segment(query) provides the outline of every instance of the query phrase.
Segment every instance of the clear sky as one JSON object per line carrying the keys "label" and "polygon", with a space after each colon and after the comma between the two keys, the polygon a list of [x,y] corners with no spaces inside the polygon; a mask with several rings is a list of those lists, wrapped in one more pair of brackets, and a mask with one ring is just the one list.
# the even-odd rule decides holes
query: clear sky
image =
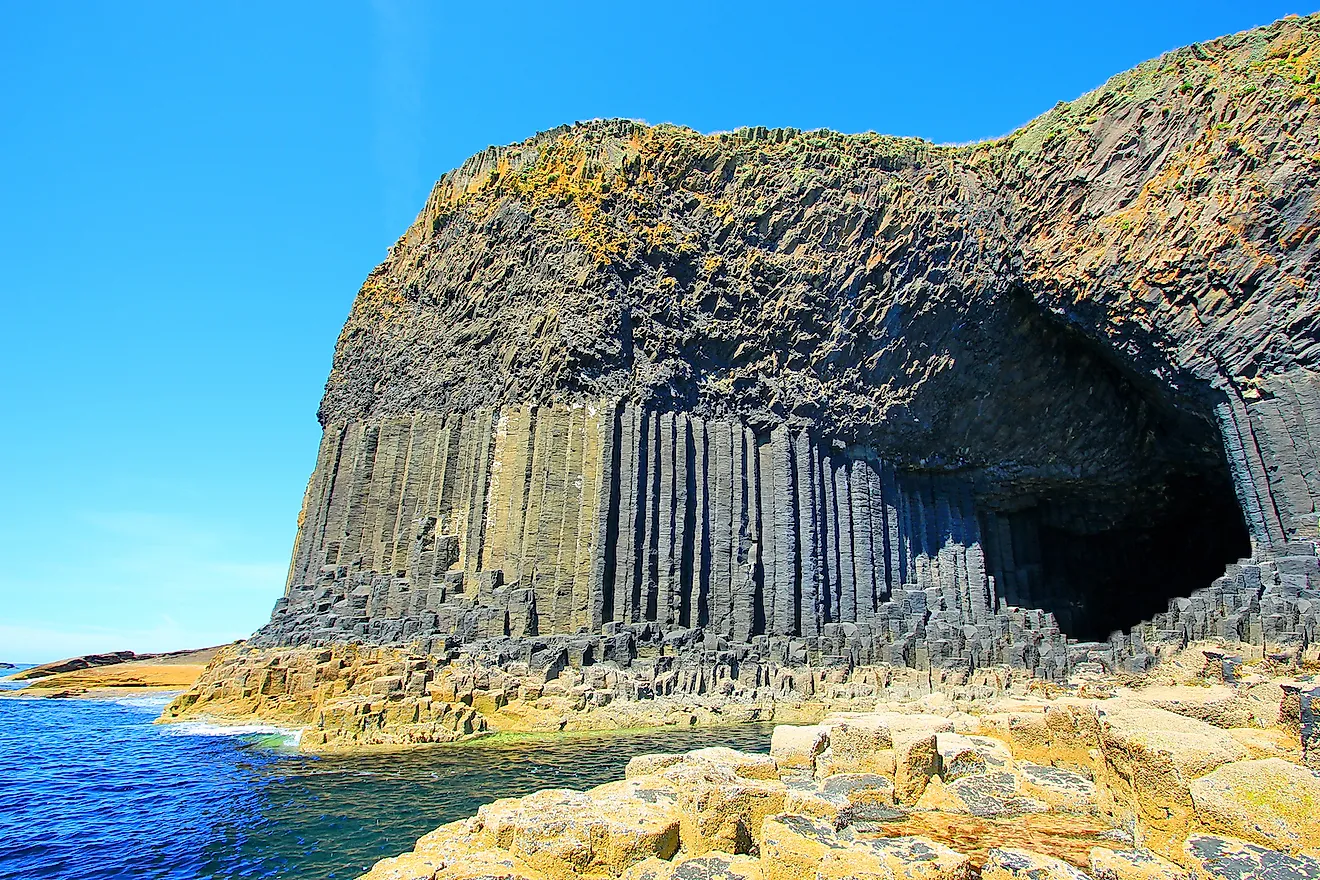
{"label": "clear sky", "polygon": [[88,651],[195,648],[243,637],[264,622],[282,587],[297,514],[320,434],[315,413],[338,331],[360,282],[412,220],[437,176],[489,144],[515,141],[564,122],[612,115],[678,123],[706,132],[751,125],[870,130],[953,143],[997,136],[1165,50],[1312,10],[1282,2],[1147,2],[669,3],[176,2],[47,3],[0,0],[0,654],[0,660],[36,662]]}

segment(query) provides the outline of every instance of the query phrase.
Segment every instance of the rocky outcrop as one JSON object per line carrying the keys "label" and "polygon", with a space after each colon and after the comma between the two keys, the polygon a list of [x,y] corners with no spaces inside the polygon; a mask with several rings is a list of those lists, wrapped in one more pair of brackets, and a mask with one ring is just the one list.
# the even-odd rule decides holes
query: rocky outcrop
{"label": "rocky outcrop", "polygon": [[955,704],[930,697],[871,711],[831,713],[815,724],[775,727],[769,756],[723,748],[633,757],[623,779],[582,792],[559,788],[487,804],[472,818],[451,823],[422,838],[411,853],[383,860],[366,876],[372,880],[452,880],[485,874],[543,880],[566,878],[698,878],[722,876],[782,880],[869,878],[928,880],[1114,880],[1314,876],[1320,868],[1320,828],[1313,819],[1320,778],[1304,766],[1296,737],[1267,759],[1260,757],[1266,733],[1290,730],[1284,684],[1260,664],[1247,667],[1235,688],[1245,700],[1271,706],[1273,716],[1252,735],[1197,719],[1191,695],[1177,701],[1177,690],[1212,689],[1209,666],[1190,678],[1178,669],[1189,657],[1161,666],[1159,676],[1178,681],[1131,692],[1114,679],[1092,681],[1113,695],[1092,700],[1075,696],[1007,698]]}
{"label": "rocky outcrop", "polygon": [[686,670],[711,651],[802,670],[841,664],[973,670],[1000,664],[1059,681],[1083,664],[1138,671],[1190,641],[1217,637],[1277,653],[1301,654],[1315,641],[1320,592],[1316,451],[1320,436],[1320,297],[1316,296],[1320,18],[1308,17],[1176,51],[1128,72],[1001,140],[954,148],[880,136],[753,129],[718,135],[616,120],[570,126],[479,155],[439,181],[420,216],[364,285],[340,338],[320,414],[325,433],[304,505],[285,595],[253,643],[264,648],[368,643],[445,657],[462,647],[622,663],[662,649]]}

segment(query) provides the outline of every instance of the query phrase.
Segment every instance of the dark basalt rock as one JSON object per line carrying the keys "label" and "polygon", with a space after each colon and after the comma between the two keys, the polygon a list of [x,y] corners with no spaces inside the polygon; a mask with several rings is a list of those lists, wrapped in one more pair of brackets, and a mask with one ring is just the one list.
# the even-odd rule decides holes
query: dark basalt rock
{"label": "dark basalt rock", "polygon": [[575,125],[482,153],[440,179],[418,219],[364,284],[340,337],[319,416],[326,431],[307,495],[286,593],[256,644],[421,642],[439,653],[540,641],[532,665],[629,663],[723,653],[756,667],[875,663],[967,667],[1004,663],[1058,678],[1080,661],[1142,671],[1162,645],[1218,636],[1293,651],[1316,638],[1320,407],[1317,184],[1320,180],[1319,18],[1308,16],[1169,53],[995,141],[953,148],[882,136],[754,129],[716,135],[614,119]]}

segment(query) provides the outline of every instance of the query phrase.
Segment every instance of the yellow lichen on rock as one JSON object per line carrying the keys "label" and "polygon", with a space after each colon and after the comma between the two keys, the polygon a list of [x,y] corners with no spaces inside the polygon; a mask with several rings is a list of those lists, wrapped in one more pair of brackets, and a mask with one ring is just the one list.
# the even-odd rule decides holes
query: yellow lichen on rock
{"label": "yellow lichen on rock", "polygon": [[1320,855],[1320,776],[1305,768],[1278,758],[1228,763],[1190,783],[1190,795],[1200,822],[1214,831],[1276,849]]}

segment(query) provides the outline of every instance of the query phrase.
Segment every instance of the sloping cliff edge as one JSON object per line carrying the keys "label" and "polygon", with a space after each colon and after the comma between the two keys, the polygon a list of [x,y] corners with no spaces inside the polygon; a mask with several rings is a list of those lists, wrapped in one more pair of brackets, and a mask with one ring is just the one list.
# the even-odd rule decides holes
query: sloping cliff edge
{"label": "sloping cliff edge", "polygon": [[623,724],[655,712],[696,724],[726,712],[815,711],[899,689],[1015,689],[1035,678],[1064,683],[1085,668],[1135,676],[1195,639],[1221,639],[1252,655],[1300,665],[1314,653],[1320,566],[1316,556],[1320,404],[1315,183],[1320,179],[1320,18],[1306,17],[1179,50],[1136,68],[998,141],[954,147],[874,135],[751,129],[721,135],[615,120],[569,126],[480,154],[440,180],[420,216],[362,288],[340,338],[320,414],[325,433],[304,502],[285,595],[249,645],[223,655],[167,713],[301,713],[325,732],[321,745],[459,739],[492,725]]}

